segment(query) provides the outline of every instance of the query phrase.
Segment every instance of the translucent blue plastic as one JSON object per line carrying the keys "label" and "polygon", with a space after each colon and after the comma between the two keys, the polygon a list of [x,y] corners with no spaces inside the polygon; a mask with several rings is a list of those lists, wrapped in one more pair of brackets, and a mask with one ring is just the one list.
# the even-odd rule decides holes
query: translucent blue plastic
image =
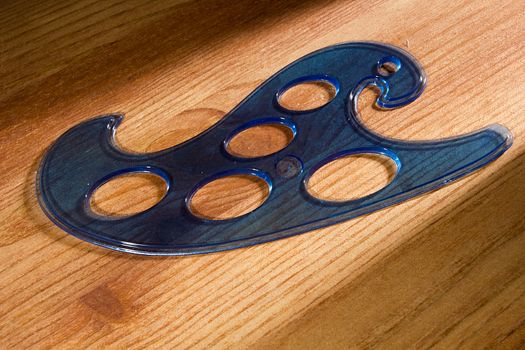
{"label": "translucent blue plastic", "polygon": [[[382,91],[376,102],[379,107],[389,109],[405,105],[419,97],[426,84],[425,74],[416,60],[403,50],[385,44],[366,42],[355,42],[328,47],[310,54],[292,63],[267,80],[213,127],[187,142],[156,153],[144,154],[128,154],[115,145],[114,136],[122,115],[107,115],[83,122],[66,132],[52,145],[42,161],[38,174],[39,203],[54,222],[69,233],[92,243],[125,252],[155,255],[178,255],[211,252],[253,245],[294,235],[360,216],[435,189],[469,174],[500,156],[512,143],[511,133],[504,127],[497,124],[464,136],[425,142],[410,142],[386,138],[370,130],[361,123],[356,106],[359,94],[366,86],[375,85]],[[375,153],[389,157],[397,164],[397,173],[392,182],[377,192],[359,199],[345,202],[332,202],[320,200],[310,195],[305,184],[314,171],[328,162],[341,156],[360,153]],[[197,189],[212,180],[232,174],[250,174],[260,177],[269,185],[270,193],[265,203],[254,211],[234,219],[216,221],[199,218],[191,212],[188,204]],[[90,211],[90,197],[97,187],[115,176],[134,172],[149,172],[161,176],[168,185],[167,193],[159,203],[145,211],[128,217],[104,217]],[[282,123],[293,130],[294,139],[287,147],[269,156],[245,159],[230,155],[226,149],[229,140],[238,132],[252,126],[270,122]],[[290,111],[279,105],[279,98],[286,89],[298,83],[319,80],[327,81],[335,87],[336,96],[324,106],[309,111]]]}

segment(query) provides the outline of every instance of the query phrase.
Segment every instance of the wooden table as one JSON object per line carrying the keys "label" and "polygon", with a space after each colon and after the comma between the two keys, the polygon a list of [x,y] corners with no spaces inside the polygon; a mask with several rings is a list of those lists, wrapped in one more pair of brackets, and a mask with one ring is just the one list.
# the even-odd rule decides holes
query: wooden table
{"label": "wooden table", "polygon": [[[0,8],[0,124],[1,176],[0,239],[0,348],[105,348],[291,348],[295,349],[376,348],[525,348],[525,145],[522,136],[525,131],[524,1],[433,1],[396,0],[378,1],[115,1],[21,1],[4,1]],[[64,233],[47,219],[35,200],[35,174],[42,155],[53,140],[70,127],[93,116],[118,111],[127,116],[116,137],[121,147],[143,152],[173,145],[209,127],[266,78],[288,63],[313,50],[336,43],[354,40],[377,40],[405,48],[421,62],[428,75],[428,87],[422,97],[405,108],[387,112],[363,107],[363,118],[372,128],[385,135],[406,139],[430,139],[466,133],[495,122],[506,125],[516,137],[513,147],[500,159],[475,174],[438,191],[364,217],[285,240],[229,252],[178,258],[143,257],[118,253],[90,245]],[[344,190],[345,172],[341,172],[333,188]]]}

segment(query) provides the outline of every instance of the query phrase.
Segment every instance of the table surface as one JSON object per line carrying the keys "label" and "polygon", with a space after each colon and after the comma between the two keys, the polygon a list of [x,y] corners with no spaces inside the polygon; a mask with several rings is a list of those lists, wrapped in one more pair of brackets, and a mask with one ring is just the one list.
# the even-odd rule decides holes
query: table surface
{"label": "table surface", "polygon": [[[0,131],[0,195],[0,348],[52,347],[179,348],[418,348],[524,348],[525,344],[525,147],[522,137],[525,128],[524,1],[434,1],[430,3],[411,0],[338,1],[117,1],[4,1],[0,6]],[[265,79],[286,64],[317,48],[352,40],[374,40],[393,44],[409,50],[422,64],[428,76],[428,88],[417,101],[396,111],[381,111],[368,107],[375,96],[363,99],[362,117],[370,127],[385,135],[406,139],[431,139],[468,133],[492,123],[505,124],[515,136],[514,145],[503,157],[472,175],[440,190],[354,220],[284,240],[233,251],[190,257],[144,257],[119,253],[93,246],[68,235],[48,221],[36,202],[34,180],[39,161],[49,145],[68,128],[95,115],[119,111],[127,115],[116,136],[121,147],[139,152],[171,146],[208,128]],[[346,189],[348,172],[338,170],[325,185],[335,193]],[[100,205],[112,207],[113,194],[100,197]]]}

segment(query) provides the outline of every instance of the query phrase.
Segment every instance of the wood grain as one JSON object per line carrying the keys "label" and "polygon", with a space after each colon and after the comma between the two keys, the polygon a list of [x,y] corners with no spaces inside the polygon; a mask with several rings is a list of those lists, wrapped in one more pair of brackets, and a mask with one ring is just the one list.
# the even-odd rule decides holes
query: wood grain
{"label": "wood grain", "polygon": [[[525,175],[524,68],[525,4],[521,1],[421,1],[409,0],[337,1],[133,1],[62,0],[47,2],[26,0],[0,3],[0,195],[0,348],[51,348],[327,348],[525,348]],[[267,77],[286,64],[315,49],[350,40],[377,40],[404,47],[417,57],[427,72],[429,85],[419,100],[400,110],[385,112],[371,108],[372,92],[363,97],[362,114],[367,124],[384,135],[407,139],[428,139],[462,134],[496,122],[506,125],[515,134],[515,144],[502,158],[473,175],[443,189],[371,215],[289,239],[229,252],[182,258],[153,258],[121,254],[98,248],[67,235],[51,223],[38,207],[34,186],[35,173],[44,150],[63,132],[83,120],[99,114],[122,111],[127,116],[116,136],[121,147],[138,152],[158,150],[185,140],[209,127]],[[333,178],[332,189],[343,188],[341,179]]]}
{"label": "wood grain", "polygon": [[115,177],[99,186],[94,192],[90,199],[90,206],[92,211],[97,214],[104,216],[126,216],[142,212],[156,205],[165,195],[168,187],[166,182],[160,176],[149,173],[133,173]]}

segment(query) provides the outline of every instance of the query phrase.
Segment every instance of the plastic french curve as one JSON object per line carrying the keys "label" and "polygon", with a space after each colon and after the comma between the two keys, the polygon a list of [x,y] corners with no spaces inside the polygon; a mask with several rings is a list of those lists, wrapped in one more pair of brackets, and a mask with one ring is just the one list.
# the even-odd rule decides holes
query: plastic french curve
{"label": "plastic french curve", "polygon": [[[512,143],[512,136],[506,128],[496,124],[463,136],[425,142],[405,141],[383,137],[363,125],[357,112],[357,97],[366,86],[374,85],[381,91],[376,103],[382,109],[391,109],[409,104],[421,95],[427,79],[419,63],[404,50],[385,44],[369,42],[351,42],[320,49],[292,63],[271,77],[256,89],[218,123],[199,135],[181,144],[155,153],[135,154],[125,152],[116,145],[114,135],[123,116],[110,114],[86,121],[73,127],[57,139],[43,159],[37,177],[39,200],[46,214],[59,226],[70,234],[92,243],[124,252],[153,255],[179,255],[212,252],[254,245],[299,234],[369,213],[441,187],[470,173],[499,157]],[[398,167],[395,177],[385,188],[359,199],[343,202],[324,201],[311,196],[306,188],[306,183],[313,172],[328,162],[342,156],[362,153],[373,153],[390,157]],[[265,203],[248,214],[229,220],[207,220],[194,215],[189,207],[189,202],[196,190],[211,180],[234,174],[251,174],[267,182],[270,193]],[[138,214],[122,217],[105,217],[90,210],[90,197],[99,186],[116,176],[134,172],[147,172],[161,176],[167,184],[167,193],[155,206]],[[226,148],[228,142],[236,133],[249,127],[267,123],[279,123],[293,130],[294,138],[288,146],[274,154],[257,158],[240,158],[229,154]],[[335,97],[324,106],[306,111],[292,111],[281,106],[278,99],[289,87],[309,81],[324,81],[336,87]],[[384,64],[394,69],[386,70]]]}

